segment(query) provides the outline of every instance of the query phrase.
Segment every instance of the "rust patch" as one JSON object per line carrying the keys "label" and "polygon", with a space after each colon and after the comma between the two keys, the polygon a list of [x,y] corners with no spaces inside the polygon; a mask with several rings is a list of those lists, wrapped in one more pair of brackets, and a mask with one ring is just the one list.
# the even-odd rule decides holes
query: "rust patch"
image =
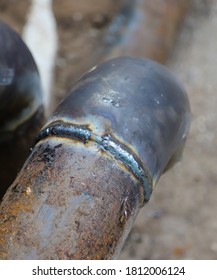
{"label": "rust patch", "polygon": [[[13,240],[15,237],[18,230],[17,224],[17,217],[19,217],[19,215],[23,213],[30,212],[32,207],[33,199],[34,201],[34,196],[31,191],[29,187],[28,187],[22,191],[22,196],[15,201],[6,205],[2,205],[0,215],[0,259],[8,259],[7,254],[7,248],[9,244],[9,241],[11,244],[11,242],[16,244]],[[10,236],[10,238],[7,237]]]}

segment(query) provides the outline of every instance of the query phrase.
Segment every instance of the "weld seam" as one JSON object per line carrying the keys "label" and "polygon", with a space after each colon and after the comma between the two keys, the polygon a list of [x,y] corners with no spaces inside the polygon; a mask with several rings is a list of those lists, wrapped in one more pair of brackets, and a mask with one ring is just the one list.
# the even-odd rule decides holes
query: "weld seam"
{"label": "weld seam", "polygon": [[150,176],[145,171],[132,154],[127,151],[123,148],[122,148],[120,144],[113,141],[110,135],[104,136],[99,136],[95,134],[85,126],[77,126],[70,124],[66,123],[62,124],[62,123],[57,122],[45,128],[39,133],[35,140],[35,144],[41,140],[50,136],[55,136],[60,137],[67,138],[80,141],[84,143],[84,144],[91,140],[98,144],[102,150],[106,151],[113,155],[117,160],[121,161],[126,168],[142,183],[144,190],[144,202],[148,202],[151,196],[152,190],[152,186]]}

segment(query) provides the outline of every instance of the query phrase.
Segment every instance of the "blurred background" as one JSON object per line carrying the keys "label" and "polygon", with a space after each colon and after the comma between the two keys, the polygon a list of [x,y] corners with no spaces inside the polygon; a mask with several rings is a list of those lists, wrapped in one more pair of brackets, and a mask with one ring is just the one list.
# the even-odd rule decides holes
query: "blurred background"
{"label": "blurred background", "polygon": [[150,58],[167,65],[181,81],[188,92],[192,111],[192,121],[190,133],[181,162],[172,169],[162,176],[155,188],[150,202],[141,209],[119,259],[217,259],[217,112],[216,108],[217,102],[217,39],[216,35],[217,27],[217,1],[213,0],[115,0],[31,0],[0,0],[0,19],[8,23],[22,35],[37,61],[44,88],[46,109],[49,114],[83,72],[88,70],[96,64],[109,58],[121,55],[130,55]]}

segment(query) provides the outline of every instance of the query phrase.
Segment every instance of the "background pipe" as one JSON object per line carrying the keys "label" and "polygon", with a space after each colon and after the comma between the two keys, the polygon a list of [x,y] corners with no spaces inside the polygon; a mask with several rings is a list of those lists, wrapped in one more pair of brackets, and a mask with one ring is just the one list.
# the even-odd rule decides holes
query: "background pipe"
{"label": "background pipe", "polygon": [[33,58],[27,47],[17,33],[4,23],[0,21],[0,198],[2,197],[6,190],[14,180],[20,168],[21,168],[29,153],[30,146],[32,145],[33,138],[42,126],[43,118],[42,93],[40,80],[37,68]]}
{"label": "background pipe", "polygon": [[190,115],[190,108],[186,93],[174,76],[163,66],[151,61],[137,58],[121,57],[107,62],[96,67],[87,73],[76,83],[68,96],[57,108],[37,137],[36,142],[31,154],[18,176],[5,195],[0,207],[0,259],[108,259],[117,258],[140,207],[149,200],[154,186],[162,173],[178,159],[185,142],[189,127]]}
{"label": "background pipe", "polygon": [[191,4],[191,1],[185,0],[156,0],[152,1],[146,0],[125,0],[123,5],[120,10],[118,15],[114,19],[108,27],[105,33],[103,40],[106,46],[107,54],[103,53],[106,59],[125,55],[132,56],[138,56],[153,59],[158,62],[163,63],[167,60],[168,56],[175,41],[177,32]]}

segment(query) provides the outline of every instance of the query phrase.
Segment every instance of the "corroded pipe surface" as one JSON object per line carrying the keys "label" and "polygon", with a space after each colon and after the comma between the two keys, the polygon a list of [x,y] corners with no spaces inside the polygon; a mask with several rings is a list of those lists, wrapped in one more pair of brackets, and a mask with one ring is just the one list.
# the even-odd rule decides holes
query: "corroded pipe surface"
{"label": "corroded pipe surface", "polygon": [[18,176],[5,195],[0,207],[0,259],[108,259],[117,258],[140,207],[150,199],[153,187],[164,170],[176,159],[184,145],[189,128],[190,110],[187,96],[183,88],[171,73],[165,67],[150,61],[137,58],[124,57],[109,61],[93,69],[82,77],[74,86],[71,92],[59,106],[36,138],[36,143],[31,154]]}
{"label": "corroded pipe surface", "polygon": [[39,130],[42,125],[43,116],[42,95],[41,86],[38,71],[32,56],[24,43],[17,33],[15,32],[8,26],[2,22],[0,22],[0,199],[16,176],[18,171],[22,166],[28,155],[31,144],[35,135]]}

